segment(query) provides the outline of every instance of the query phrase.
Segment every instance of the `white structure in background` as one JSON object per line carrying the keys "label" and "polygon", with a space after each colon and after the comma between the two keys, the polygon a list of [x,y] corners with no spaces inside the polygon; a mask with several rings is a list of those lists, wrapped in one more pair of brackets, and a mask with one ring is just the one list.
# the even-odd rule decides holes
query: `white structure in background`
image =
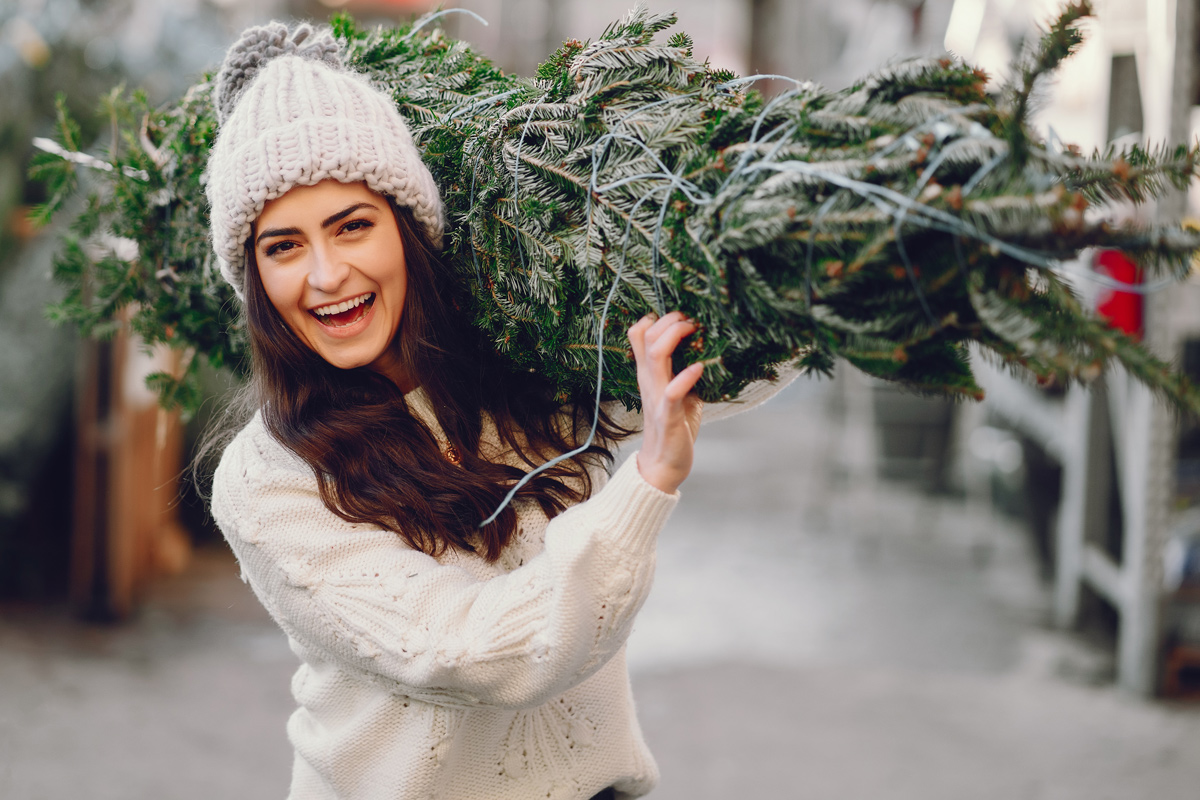
{"label": "white structure in background", "polygon": [[[1176,443],[1173,414],[1116,368],[1092,389],[1072,388],[1063,401],[1053,401],[983,364],[979,378],[987,390],[989,407],[1043,447],[1063,465],[1063,488],[1057,527],[1055,591],[1055,618],[1062,627],[1074,626],[1080,614],[1082,589],[1085,585],[1107,600],[1118,612],[1117,676],[1120,686],[1146,696],[1156,691],[1162,635],[1163,555],[1171,523]],[[1187,141],[1192,113],[1195,0],[1109,0],[1098,4],[1099,18],[1089,24],[1089,40],[1050,86],[1039,124],[1062,140],[1080,145],[1087,152],[1114,139],[1152,143]],[[996,73],[1013,53],[1005,46],[1023,21],[1048,19],[1058,3],[1012,0],[956,0],[945,40],[948,48]],[[1200,334],[1200,289],[1193,280],[1176,290],[1149,295],[1144,303],[1145,341],[1156,353],[1177,361],[1185,338]],[[1186,198],[1178,195],[1139,213],[1177,220],[1185,211]],[[1109,516],[1115,500],[1120,513],[1115,549]]]}

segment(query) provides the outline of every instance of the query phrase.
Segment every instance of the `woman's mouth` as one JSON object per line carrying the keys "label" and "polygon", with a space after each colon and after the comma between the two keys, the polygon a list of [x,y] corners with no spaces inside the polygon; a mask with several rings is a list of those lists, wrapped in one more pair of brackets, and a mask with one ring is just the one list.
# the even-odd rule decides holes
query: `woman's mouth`
{"label": "woman's mouth", "polygon": [[372,305],[375,299],[375,293],[368,292],[340,303],[309,310],[311,314],[323,325],[334,328],[346,327],[353,324],[361,319]]}

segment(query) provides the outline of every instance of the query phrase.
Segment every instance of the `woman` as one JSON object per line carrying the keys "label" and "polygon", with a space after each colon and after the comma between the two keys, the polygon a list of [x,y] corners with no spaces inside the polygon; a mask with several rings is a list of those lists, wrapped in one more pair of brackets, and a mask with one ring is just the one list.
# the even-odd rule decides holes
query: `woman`
{"label": "woman", "polygon": [[[296,752],[290,798],[572,798],[641,796],[658,777],[634,716],[623,650],[633,619],[650,588],[656,538],[690,469],[701,405],[693,393],[701,365],[673,374],[670,355],[695,327],[678,312],[641,320],[629,330],[644,414],[605,409],[596,445],[530,480],[491,524],[479,527],[529,469],[578,446],[592,420],[590,403],[556,403],[537,376],[515,378],[497,364],[454,308],[455,286],[436,258],[443,227],[440,198],[403,122],[386,96],[340,66],[333,39],[276,24],[248,31],[228,55],[215,87],[220,130],[208,167],[213,240],[222,273],[244,300],[258,412],[225,450],[214,479],[212,509],[248,580],[303,662],[291,685],[299,706],[287,727]],[[608,479],[608,446],[637,428],[642,448]],[[782,382],[743,393],[746,406],[776,391]]]}

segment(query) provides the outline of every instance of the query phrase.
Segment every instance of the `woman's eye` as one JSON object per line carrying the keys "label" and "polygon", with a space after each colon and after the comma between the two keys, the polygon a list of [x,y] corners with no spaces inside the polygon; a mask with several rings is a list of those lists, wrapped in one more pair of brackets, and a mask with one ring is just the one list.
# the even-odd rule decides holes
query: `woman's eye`
{"label": "woman's eye", "polygon": [[352,220],[344,225],[340,232],[345,233],[353,233],[373,227],[373,223],[366,220]]}
{"label": "woman's eye", "polygon": [[272,245],[267,248],[266,253],[267,256],[273,256],[285,253],[295,248],[295,242],[284,241]]}

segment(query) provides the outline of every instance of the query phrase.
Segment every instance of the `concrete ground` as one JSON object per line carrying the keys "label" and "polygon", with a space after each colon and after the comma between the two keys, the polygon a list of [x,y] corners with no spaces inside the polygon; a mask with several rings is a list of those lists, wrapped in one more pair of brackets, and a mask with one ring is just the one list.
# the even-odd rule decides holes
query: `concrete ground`
{"label": "concrete ground", "polygon": [[[929,498],[899,485],[845,479],[846,438],[827,388],[796,385],[761,410],[705,428],[683,502],[661,538],[657,583],[628,646],[641,720],[664,775],[655,800],[723,800],[734,797],[852,800],[1194,800],[1200,796],[1200,708],[1137,700],[1111,688],[1112,660],[1103,649],[1047,627],[1048,597],[1021,527],[962,500]],[[291,756],[282,726],[293,705],[287,688],[296,659],[243,583],[225,550],[202,549],[186,575],[159,582],[137,620],[120,627],[88,628],[51,609],[0,606],[0,797],[16,800],[195,800],[285,797]]]}

